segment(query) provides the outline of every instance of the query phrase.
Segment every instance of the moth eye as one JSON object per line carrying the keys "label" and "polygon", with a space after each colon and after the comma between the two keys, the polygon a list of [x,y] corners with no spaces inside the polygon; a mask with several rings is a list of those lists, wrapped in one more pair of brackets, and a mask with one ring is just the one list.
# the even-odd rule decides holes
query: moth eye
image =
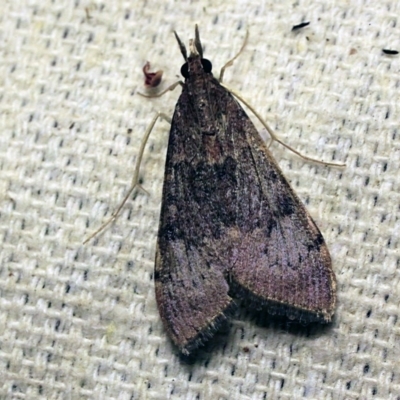
{"label": "moth eye", "polygon": [[204,72],[209,73],[211,73],[212,69],[212,63],[207,59],[201,59],[201,61],[203,68]]}
{"label": "moth eye", "polygon": [[[206,59],[201,59],[202,66],[205,73],[211,73],[212,69],[212,65],[210,61]],[[181,70],[181,75],[185,78],[189,78],[190,72],[189,74],[189,70],[188,63],[186,63],[182,65]]]}
{"label": "moth eye", "polygon": [[189,72],[188,63],[186,63],[182,65],[181,70],[181,74],[184,78],[188,78],[189,76]]}

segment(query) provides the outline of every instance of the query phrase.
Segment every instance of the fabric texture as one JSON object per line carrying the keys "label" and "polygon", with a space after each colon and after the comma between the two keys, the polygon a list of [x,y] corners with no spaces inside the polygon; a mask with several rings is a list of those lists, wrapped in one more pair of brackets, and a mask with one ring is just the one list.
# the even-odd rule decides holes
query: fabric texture
{"label": "fabric texture", "polygon": [[[400,4],[389,0],[272,2],[168,1],[16,1],[5,0],[0,11],[0,233],[0,399],[400,399],[400,218],[400,144],[399,121],[400,55],[384,55],[383,48],[400,50]],[[164,167],[169,127],[167,121],[158,121],[149,140],[140,169],[141,183],[148,193],[138,190],[130,197],[118,220],[86,245],[81,243],[116,211],[130,185],[142,137],[157,111],[171,115],[180,91],[179,87],[159,98],[147,99],[138,94],[145,91],[142,67],[149,60],[154,70],[164,70],[160,91],[177,81],[183,60],[172,32],[176,29],[187,46],[197,22],[207,58],[212,61],[214,74],[240,49],[247,28],[251,34],[245,50],[225,74],[224,82],[246,98],[286,143],[307,156],[330,162],[347,163],[343,169],[308,162],[275,143],[271,148],[284,173],[322,231],[329,248],[338,282],[338,305],[333,323],[326,327],[300,328],[240,309],[226,330],[220,332],[192,365],[180,360],[162,325],[155,302],[153,270]],[[310,26],[292,33],[293,25],[310,20]],[[249,113],[262,135],[269,139],[258,120]]]}

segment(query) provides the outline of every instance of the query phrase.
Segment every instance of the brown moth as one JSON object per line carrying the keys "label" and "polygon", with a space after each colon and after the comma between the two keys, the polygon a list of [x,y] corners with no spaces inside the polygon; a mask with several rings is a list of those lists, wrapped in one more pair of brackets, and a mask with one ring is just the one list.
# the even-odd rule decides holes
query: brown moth
{"label": "brown moth", "polygon": [[228,318],[236,305],[232,297],[249,299],[270,313],[305,322],[330,322],[334,312],[336,297],[336,284],[329,253],[321,232],[283,175],[277,163],[246,113],[233,96],[211,73],[211,62],[204,58],[198,30],[196,25],[195,39],[191,41],[189,57],[185,47],[175,32],[185,63],[180,70],[185,80],[172,120],[167,153],[155,266],[156,297],[161,318],[169,335],[182,354],[189,355],[210,338]]}

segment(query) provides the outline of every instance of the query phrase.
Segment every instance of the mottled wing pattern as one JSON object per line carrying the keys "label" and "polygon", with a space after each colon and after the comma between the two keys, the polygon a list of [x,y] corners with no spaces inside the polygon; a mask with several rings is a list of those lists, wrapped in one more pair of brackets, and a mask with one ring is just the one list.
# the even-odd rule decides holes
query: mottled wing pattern
{"label": "mottled wing pattern", "polygon": [[223,217],[219,209],[220,201],[215,202],[211,192],[216,182],[215,172],[212,166],[208,166],[202,141],[202,135],[199,131],[195,116],[196,108],[187,97],[187,93],[184,89],[177,103],[171,126],[166,163],[155,267],[156,297],[161,317],[166,328],[173,341],[183,354],[187,355],[212,336],[230,314],[235,304],[228,294],[229,288],[223,269],[217,265],[218,253],[213,232],[219,224],[223,229]]}
{"label": "mottled wing pattern", "polygon": [[[238,184],[237,191],[249,194],[241,197],[241,201],[250,207],[240,211],[244,218],[238,217],[239,225],[243,223],[240,240],[236,252],[236,256],[230,270],[231,279],[236,283],[237,295],[248,298],[267,306],[270,313],[282,314],[294,319],[310,322],[314,321],[329,322],[334,312],[336,280],[331,267],[331,259],[323,237],[315,223],[283,175],[279,167],[249,118],[239,118],[242,125],[235,130],[245,133],[245,137],[240,136],[241,145],[236,146],[236,158],[238,162],[237,180]],[[236,110],[230,114],[239,116],[245,112],[231,96],[229,101],[231,110]]]}
{"label": "mottled wing pattern", "polygon": [[333,313],[335,302],[335,279],[330,267],[330,257],[322,235],[300,201],[283,176],[280,169],[245,112],[227,90],[211,77],[207,87],[213,119],[212,126],[201,124],[197,105],[190,101],[185,86],[177,104],[171,128],[167,156],[155,269],[156,295],[161,317],[174,343],[187,355],[211,335],[228,316],[234,304],[228,292],[238,297],[249,298],[273,312],[307,320],[329,321]]}

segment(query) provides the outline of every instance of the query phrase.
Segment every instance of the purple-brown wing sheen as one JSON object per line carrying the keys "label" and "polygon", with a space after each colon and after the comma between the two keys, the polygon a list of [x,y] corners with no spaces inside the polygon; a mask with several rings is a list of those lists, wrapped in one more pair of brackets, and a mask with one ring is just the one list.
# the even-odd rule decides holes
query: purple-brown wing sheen
{"label": "purple-brown wing sheen", "polygon": [[186,80],[173,117],[168,146],[155,268],[156,296],[161,318],[171,338],[183,354],[188,355],[210,338],[231,313],[235,305],[231,296],[249,299],[273,313],[308,322],[329,322],[334,312],[335,304],[335,279],[328,250],[320,231],[284,177],[279,167],[251,121],[236,100],[211,74],[203,71],[199,58],[193,56],[189,61],[190,75]]}

